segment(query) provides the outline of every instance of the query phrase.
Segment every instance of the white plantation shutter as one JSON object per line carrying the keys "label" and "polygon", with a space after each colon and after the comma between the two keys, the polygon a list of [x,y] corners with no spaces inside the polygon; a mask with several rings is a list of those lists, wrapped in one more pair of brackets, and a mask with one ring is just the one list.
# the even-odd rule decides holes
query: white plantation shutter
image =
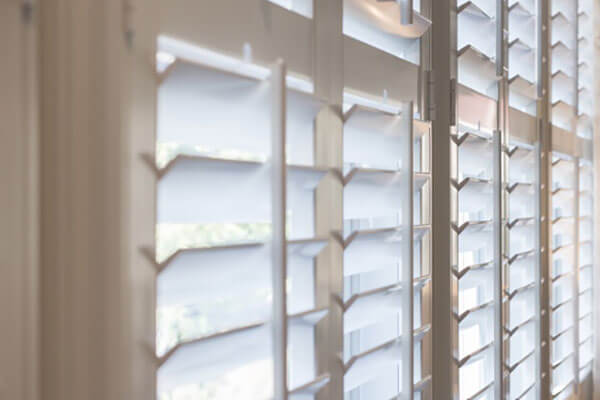
{"label": "white plantation shutter", "polygon": [[539,365],[541,345],[539,328],[540,314],[540,292],[539,239],[539,225],[540,217],[538,197],[539,193],[538,168],[539,147],[516,142],[506,149],[509,173],[506,182],[506,235],[504,283],[503,291],[507,304],[504,309],[503,323],[508,339],[504,343],[507,348],[504,353],[506,369],[509,375],[507,392],[511,398],[535,398],[538,391],[536,375],[539,371]]}
{"label": "white plantation shutter", "polygon": [[502,262],[500,247],[500,205],[501,177],[500,152],[502,145],[500,133],[497,129],[498,119],[496,105],[500,94],[497,70],[499,65],[497,50],[497,33],[502,21],[500,4],[493,0],[457,1],[456,41],[457,79],[457,124],[451,133],[452,230],[454,290],[453,318],[454,326],[454,378],[457,383],[454,395],[462,400],[481,398],[500,398],[502,369],[500,340],[502,336],[501,317],[502,300],[500,291]]}
{"label": "white plantation shutter", "polygon": [[591,374],[594,357],[594,341],[593,316],[594,294],[594,273],[593,262],[594,258],[593,229],[593,171],[590,160],[581,159],[579,163],[579,196],[578,205],[579,229],[578,238],[579,242],[578,251],[578,272],[579,276],[578,295],[578,332],[579,382],[583,381]]}
{"label": "white plantation shutter", "polygon": [[536,124],[539,78],[538,70],[540,55],[538,37],[538,30],[540,26],[540,9],[536,0],[523,1],[510,1],[508,7],[508,29],[509,35],[507,47],[509,122],[509,133],[503,153],[505,158],[504,186],[505,216],[503,290],[505,305],[503,309],[503,325],[508,339],[503,342],[505,372],[508,376],[506,392],[509,399],[535,399],[541,396],[541,386],[539,381],[542,346],[541,327],[541,301],[542,281],[540,255],[540,223],[541,219],[540,200],[540,133]]}
{"label": "white plantation shutter", "polygon": [[[9,380],[0,378],[0,397],[9,392],[35,395],[38,380],[51,399],[141,397],[161,400],[547,400],[597,398],[596,148],[595,81],[598,0],[123,0],[123,4],[63,0],[65,7],[55,7],[57,2],[16,2],[3,20],[35,52],[28,40],[37,36],[42,54],[25,53],[40,62],[26,66],[27,74],[8,68],[8,160],[17,166],[6,192],[32,197],[40,157],[40,218],[12,218],[24,223],[6,225],[5,237],[40,231],[40,250],[33,239],[25,253],[34,261],[40,253],[40,294],[34,267],[30,276],[9,265],[4,308],[19,318],[19,305],[30,304],[26,317],[40,313],[41,330],[30,329],[24,337],[39,337],[39,346],[25,349],[9,337],[5,344],[26,354],[28,368],[17,368],[10,357],[2,361]],[[44,145],[39,156],[14,146],[34,143],[39,133]],[[22,66],[8,41],[8,66]],[[33,142],[13,140],[26,125]],[[18,336],[23,327],[9,327],[7,335]],[[24,162],[15,163],[11,155],[27,153]],[[39,118],[21,118],[39,107]],[[17,387],[33,381],[31,394]],[[90,51],[91,37],[102,45]]]}
{"label": "white plantation shutter", "polygon": [[[591,141],[593,137],[592,53],[582,33],[590,29],[590,3],[555,0],[457,0],[450,15],[450,125],[442,132],[431,132],[437,110],[435,66],[432,62],[431,14],[436,2],[361,0],[262,0],[209,2],[178,0],[163,7],[157,57],[157,157],[148,160],[157,173],[157,224],[156,247],[157,287],[157,397],[161,400],[245,398],[314,400],[433,399],[432,363],[443,358],[451,361],[449,394],[460,400],[566,398],[582,391],[580,385],[590,374],[593,357],[593,190]],[[450,231],[450,258],[433,266],[434,207],[450,207],[450,220],[436,222]],[[433,269],[446,271],[452,294],[443,307],[432,309]],[[450,198],[435,196],[435,169],[449,168]],[[451,165],[436,164],[431,149],[447,138]],[[447,354],[434,353],[433,335],[450,335],[452,348]],[[436,325],[436,317],[451,310],[450,326]]]}
{"label": "white plantation shutter", "polygon": [[553,259],[551,275],[552,285],[550,302],[551,312],[551,332],[552,344],[551,348],[552,388],[553,395],[558,398],[567,398],[569,392],[573,389],[576,378],[576,315],[576,294],[577,280],[575,259],[576,245],[576,179],[577,181],[575,160],[556,155],[553,162],[552,175],[553,179],[552,214],[552,247]]}
{"label": "white plantation shutter", "polygon": [[594,358],[594,331],[593,327],[594,281],[594,197],[594,182],[593,161],[594,157],[591,146],[594,135],[593,119],[595,114],[594,109],[594,74],[593,70],[594,60],[593,40],[594,34],[594,1],[580,0],[578,4],[577,17],[577,38],[578,42],[577,67],[577,115],[576,132],[579,137],[583,138],[584,148],[578,163],[577,221],[578,246],[576,252],[577,260],[575,265],[578,270],[578,289],[576,293],[578,310],[576,323],[577,333],[578,377],[580,385],[591,375]]}
{"label": "white plantation shutter", "polygon": [[[344,311],[344,349],[345,371],[344,390],[353,399],[376,398],[390,398],[406,394],[415,382],[420,392],[419,383],[424,384],[420,357],[422,340],[429,330],[429,325],[421,324],[421,291],[430,278],[422,255],[428,253],[426,238],[429,232],[428,217],[421,210],[429,201],[424,187],[429,179],[427,162],[423,155],[427,152],[429,129],[427,124],[416,121],[413,126],[411,105],[407,104],[395,113],[375,109],[355,104],[345,113],[344,136]],[[411,372],[411,357],[416,372]],[[413,148],[415,141],[419,150]]]}
{"label": "white plantation shutter", "polygon": [[[583,264],[578,260],[586,250],[586,242],[578,238],[584,227],[591,236],[591,225],[585,227],[578,216],[581,193],[577,186],[582,178],[578,168],[593,158],[587,144],[575,135],[591,137],[591,119],[581,107],[591,111],[591,102],[580,80],[590,78],[586,63],[580,61],[583,54],[591,54],[577,28],[590,22],[581,10],[587,4],[554,0],[547,3],[536,1],[459,1],[456,5],[456,127],[451,134],[451,167],[454,288],[455,356],[455,396],[464,399],[487,398],[544,398],[547,388],[541,381],[547,367],[542,363],[548,358],[551,378],[550,391],[553,397],[565,398],[578,390],[578,363],[581,368],[578,333],[577,314],[584,315],[577,303],[591,300],[577,288],[582,284],[578,271]],[[545,220],[550,226],[550,272],[546,279],[543,232]],[[538,106],[545,101],[548,92],[550,132],[538,121],[547,114]],[[551,134],[552,160],[546,164],[542,139]],[[551,187],[546,193],[542,178],[549,172]],[[542,76],[550,75],[548,89]],[[549,52],[549,64],[543,51]],[[551,205],[546,206],[545,192]],[[545,23],[551,27],[546,34]],[[549,6],[548,21],[544,20]],[[590,258],[591,246],[586,253]]]}
{"label": "white plantation shutter", "polygon": [[[431,127],[429,123],[413,118],[419,112],[412,103],[388,100],[388,88],[375,97],[365,95],[365,88],[373,87],[367,79],[356,80],[345,76],[343,130],[343,230],[340,239],[343,249],[343,321],[344,399],[355,400],[405,398],[421,398],[424,392],[429,397],[428,386],[431,379],[429,362],[422,355],[429,338],[428,301],[422,301],[430,295],[430,246],[429,187]],[[370,51],[393,60],[402,74],[397,79],[410,79],[420,58],[421,44],[419,38],[429,30],[430,22],[419,13],[419,5],[411,2],[388,2],[344,0],[343,31],[356,47],[372,46]],[[391,97],[400,95],[389,86]],[[374,63],[371,74],[379,67]],[[388,53],[399,59],[389,58]]]}
{"label": "white plantation shutter", "polygon": [[[287,381],[291,398],[315,391],[327,381],[327,376],[317,376],[314,367],[314,325],[327,314],[327,309],[315,304],[314,259],[326,245],[326,239],[314,236],[314,190],[328,170],[314,166],[312,151],[314,119],[322,103],[309,93],[284,87],[285,78],[277,79],[286,70],[276,65],[271,71],[231,60],[234,69],[226,70],[225,57],[207,53],[201,54],[187,44],[164,38],[158,42],[162,56],[170,61],[160,75],[158,119],[158,151],[171,145],[172,159],[159,169],[158,200],[159,248],[164,248],[166,259],[160,265],[158,280],[158,350],[161,355],[158,382],[158,394],[177,393],[178,388],[195,384],[199,393],[204,385],[231,386],[231,392],[267,398],[272,396],[273,361],[287,363]],[[287,339],[283,349],[270,345],[282,337]],[[244,376],[236,377],[236,371],[249,367]],[[272,314],[287,303],[283,315]],[[278,211],[284,198],[288,209]],[[286,152],[281,154],[281,145],[287,142]],[[214,186],[219,190],[205,190]],[[285,169],[285,174],[274,174]]]}
{"label": "white plantation shutter", "polygon": [[[304,60],[266,67],[262,60],[266,51],[259,40],[240,41],[233,52],[227,38],[201,39],[193,30],[208,29],[202,24],[188,26],[169,8],[158,42],[157,66],[158,86],[156,171],[157,175],[157,398],[172,400],[187,398],[314,399],[327,386],[341,383],[344,399],[411,398],[426,392],[431,378],[423,347],[431,326],[427,310],[430,282],[430,124],[413,118],[420,113],[410,100],[417,101],[416,85],[409,89],[398,79],[382,92],[376,92],[350,71],[344,83],[344,114],[339,116],[344,135],[339,148],[324,150],[338,152],[344,161],[340,169],[317,164],[319,114],[327,111],[327,99],[315,96],[315,83],[302,71]],[[398,19],[386,21],[384,34],[360,2],[346,1],[343,9],[344,28],[353,38],[346,54],[366,51],[402,67],[409,78],[417,80],[421,35],[429,29],[429,21],[411,8],[391,2],[371,2],[373,6],[395,13]],[[305,1],[263,3],[258,1],[243,5],[250,15],[258,4],[268,9],[272,24],[287,21],[297,27],[310,26],[314,8]],[[339,272],[334,272],[344,284],[338,300],[331,298],[322,280],[331,260],[322,256],[331,246],[343,248]],[[327,323],[343,338],[343,356],[333,368],[317,353],[336,351],[318,340],[317,325]],[[335,214],[331,207],[341,207],[342,229],[318,235],[319,215]],[[317,191],[326,184],[343,187],[343,195],[332,203],[323,203]],[[218,20],[226,5],[202,8]],[[403,13],[414,13],[415,25],[400,25]],[[330,309],[341,310],[342,319],[327,322]],[[279,38],[289,46],[299,38]],[[373,81],[375,87],[386,81],[380,78]],[[331,382],[332,376],[341,376],[341,381]]]}
{"label": "white plantation shutter", "polygon": [[[551,341],[550,352],[551,378],[551,392],[553,397],[558,399],[567,398],[578,391],[578,226],[578,183],[579,177],[577,155],[564,152],[553,143],[554,149],[551,172],[552,194],[550,203],[552,262],[550,271],[551,287],[549,304],[550,308],[550,329]],[[577,118],[578,88],[578,3],[553,0],[550,5],[551,19],[551,31],[550,36],[551,46],[551,118],[553,138],[562,135],[574,137],[577,124],[573,122]]]}

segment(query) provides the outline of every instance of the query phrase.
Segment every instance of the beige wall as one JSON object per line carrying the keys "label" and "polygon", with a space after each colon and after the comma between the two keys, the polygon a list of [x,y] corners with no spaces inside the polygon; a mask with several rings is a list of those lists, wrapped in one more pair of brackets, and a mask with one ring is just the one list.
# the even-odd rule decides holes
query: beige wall
{"label": "beige wall", "polygon": [[[50,0],[35,2],[30,18],[24,18],[23,0],[2,0],[0,8],[0,218],[0,399],[22,400],[117,399],[150,399],[154,395],[153,356],[153,319],[137,317],[148,313],[133,312],[132,307],[153,307],[154,271],[139,251],[141,247],[154,245],[154,199],[149,170],[141,161],[141,152],[152,152],[154,147],[154,63],[153,2],[140,0],[128,7],[122,0]],[[136,25],[141,39],[128,45],[124,33]],[[135,18],[128,12],[136,6]]]}
{"label": "beige wall", "polygon": [[45,400],[64,400],[151,399],[154,393],[153,356],[153,318],[140,311],[140,307],[153,307],[153,268],[142,255],[141,248],[154,245],[154,195],[150,170],[142,161],[142,153],[153,151],[154,141],[154,64],[154,34],[144,26],[153,20],[146,18],[145,11],[155,9],[151,1],[127,2],[123,0],[46,0],[39,3],[40,10],[42,165],[41,173],[42,189],[41,271],[42,289],[42,388]]}
{"label": "beige wall", "polygon": [[34,400],[38,398],[39,391],[38,378],[39,334],[38,311],[38,226],[39,221],[38,202],[38,141],[36,125],[36,74],[35,45],[36,19],[28,21],[23,18],[21,4],[17,1],[0,1],[0,219],[0,399]]}
{"label": "beige wall", "polygon": [[[0,218],[0,399],[22,400],[55,399],[151,399],[154,395],[153,333],[154,271],[140,249],[154,244],[154,192],[150,169],[142,162],[141,154],[154,152],[154,45],[157,8],[154,1],[136,0],[131,5],[121,0],[48,0],[33,3],[31,18],[24,18],[23,0],[2,0],[0,6]],[[132,43],[125,40],[127,30],[136,30]]]}

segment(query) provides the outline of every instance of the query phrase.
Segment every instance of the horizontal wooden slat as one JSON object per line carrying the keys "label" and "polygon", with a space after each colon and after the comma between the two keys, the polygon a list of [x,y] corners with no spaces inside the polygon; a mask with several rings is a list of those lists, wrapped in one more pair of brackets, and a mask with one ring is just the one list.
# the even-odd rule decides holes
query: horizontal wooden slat
{"label": "horizontal wooden slat", "polygon": [[399,102],[412,101],[418,97],[418,66],[407,61],[398,58],[381,50],[377,49],[350,37],[344,35],[344,86],[348,89],[373,96],[383,96],[385,90],[389,100]]}
{"label": "horizontal wooden slat", "polygon": [[457,108],[460,113],[460,118],[461,122],[475,126],[481,126],[481,130],[494,131],[496,127],[497,105],[495,100],[491,98],[476,92],[462,85],[458,85],[457,90]]}
{"label": "horizontal wooden slat", "polygon": [[252,47],[252,56],[256,62],[267,65],[272,63],[279,57],[284,59],[289,70],[307,77],[313,77],[313,59],[314,55],[313,24],[310,19],[263,0],[222,0],[210,3],[193,0],[175,0],[160,3],[160,33],[202,46],[242,58],[244,44],[249,43]]}
{"label": "horizontal wooden slat", "polygon": [[514,108],[509,108],[509,130],[511,137],[528,144],[532,145],[536,143],[538,134],[537,131],[537,121],[535,117]]}

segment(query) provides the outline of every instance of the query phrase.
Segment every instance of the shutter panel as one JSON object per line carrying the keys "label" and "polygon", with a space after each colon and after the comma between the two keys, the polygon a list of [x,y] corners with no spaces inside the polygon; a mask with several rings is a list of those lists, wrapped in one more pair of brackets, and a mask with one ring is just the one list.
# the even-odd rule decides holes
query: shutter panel
{"label": "shutter panel", "polygon": [[505,188],[504,192],[505,210],[503,293],[505,304],[503,311],[503,323],[507,338],[503,343],[504,370],[508,377],[505,392],[510,399],[535,399],[540,397],[540,386],[539,382],[542,345],[540,321],[542,317],[540,300],[542,281],[540,259],[540,224],[541,220],[540,203],[540,137],[537,124],[539,79],[538,75],[539,51],[538,47],[539,11],[536,0],[508,2],[508,28],[509,36],[507,45],[508,85],[508,143],[504,150],[505,164]]}
{"label": "shutter panel", "polygon": [[578,183],[577,161],[575,154],[562,151],[560,144],[561,138],[574,137],[573,121],[577,113],[577,56],[578,52],[577,27],[577,2],[568,2],[553,0],[550,5],[551,17],[551,116],[553,143],[553,154],[551,172],[552,182],[551,213],[551,241],[552,253],[550,303],[550,336],[551,392],[554,398],[560,399],[567,398],[577,391],[578,372],[577,365],[577,288],[578,284],[577,263],[577,249],[578,225],[577,221]]}
{"label": "shutter panel", "polygon": [[[281,332],[287,344],[282,356],[287,362],[287,384],[290,398],[305,398],[317,392],[328,380],[328,375],[317,376],[315,368],[314,327],[328,312],[315,303],[315,258],[326,246],[328,239],[314,236],[314,194],[317,186],[329,169],[314,166],[314,118],[324,104],[307,90],[312,84],[288,76],[287,87],[278,87],[277,74],[283,72],[210,52],[163,36],[160,41],[161,57],[168,64],[161,67],[158,107],[158,155],[166,159],[158,159],[158,244],[159,251],[157,342],[160,364],[158,375],[159,396],[209,393],[213,391],[257,398],[271,398],[274,378],[271,365],[278,355],[273,353],[273,332]],[[281,227],[285,242],[276,241],[272,215],[279,197],[273,172],[278,166],[271,150],[276,134],[285,134],[285,198],[287,205]],[[272,303],[288,304],[283,319],[272,312]],[[287,254],[287,270],[274,263],[277,254]],[[281,293],[273,292],[272,280],[282,279]],[[286,122],[284,132],[277,129],[277,119]],[[285,96],[285,104],[277,100],[278,92]],[[275,115],[277,108],[286,104],[287,108]],[[282,323],[284,331],[273,328]]]}
{"label": "shutter panel", "polygon": [[584,381],[591,373],[594,356],[593,337],[593,314],[594,294],[593,289],[594,275],[593,262],[594,258],[593,239],[593,171],[591,161],[582,158],[579,163],[579,188],[578,211],[579,221],[578,272],[579,276],[578,295],[578,326],[579,378],[580,382]]}
{"label": "shutter panel", "polygon": [[500,217],[497,211],[500,205],[500,134],[497,130],[497,103],[499,96],[499,78],[497,74],[497,40],[501,12],[495,0],[459,1],[457,3],[456,41],[457,77],[457,124],[451,132],[452,226],[454,293],[453,315],[454,329],[456,397],[462,400],[468,399],[491,398],[500,394],[501,382],[497,381],[500,371],[501,299],[498,289],[501,283],[499,279],[502,266],[500,255]]}
{"label": "shutter panel", "polygon": [[[269,67],[263,61],[271,56],[255,37],[271,27],[251,22],[232,36],[202,38],[196,34],[209,26],[192,27],[186,17],[170,7],[165,13],[157,60],[157,157],[150,161],[157,174],[157,319],[158,395],[160,399],[202,398],[313,399],[329,384],[332,374],[318,360],[316,326],[326,318],[332,306],[320,278],[329,262],[317,261],[334,238],[344,247],[342,277],[346,283],[340,305],[344,317],[334,329],[344,336],[343,391],[353,399],[412,397],[426,392],[431,379],[423,348],[430,329],[430,167],[431,128],[409,100],[415,101],[417,86],[392,83],[381,95],[350,72],[344,97],[344,138],[342,148],[343,168],[339,170],[317,165],[316,120],[328,103],[314,94],[315,87],[300,57],[290,56],[289,72],[282,63]],[[347,41],[350,59],[365,51],[382,59],[386,69],[396,65],[416,82],[421,48],[420,39],[431,23],[407,2],[371,2],[398,17],[377,26],[359,2],[345,1],[343,26],[356,41]],[[316,236],[318,208],[317,191],[324,179],[337,180],[343,188],[343,230],[338,234]],[[275,26],[284,21],[301,31],[313,15],[312,1],[272,1],[261,5]],[[230,48],[234,40],[240,40],[241,57]],[[253,15],[257,1],[240,6]],[[216,20],[227,5],[213,6]],[[252,39],[254,46],[241,41],[240,31]],[[351,30],[368,21],[368,30]],[[410,14],[413,24],[400,24]],[[200,8],[188,4],[191,14]],[[325,209],[320,212],[334,214],[336,210]],[[313,44],[300,42],[300,49]]]}
{"label": "shutter panel", "polygon": [[552,169],[553,188],[552,193],[552,264],[551,279],[552,279],[550,304],[551,310],[551,334],[552,340],[550,357],[552,370],[552,393],[555,398],[566,398],[572,393],[576,378],[575,373],[576,329],[575,324],[577,315],[575,306],[577,281],[575,260],[576,244],[576,225],[575,220],[577,195],[576,190],[576,162],[572,158],[556,153],[553,160]]}
{"label": "shutter panel", "polygon": [[[411,354],[415,361],[413,382],[418,384],[423,378],[420,365],[421,341],[429,330],[429,325],[421,323],[421,291],[429,282],[429,272],[422,259],[428,255],[427,238],[430,230],[429,219],[422,209],[429,206],[426,186],[429,181],[427,154],[429,127],[426,123],[412,121],[412,106],[407,103],[394,113],[354,103],[345,114],[344,135],[344,281],[344,349],[345,371],[344,390],[352,399],[375,398],[390,398],[402,395],[413,383],[405,378],[411,375],[405,370],[411,368]],[[413,201],[419,205],[411,208]]]}
{"label": "shutter panel", "polygon": [[432,123],[425,119],[436,116],[435,66],[431,64],[431,15],[435,2],[411,0],[260,0],[211,2],[199,5],[193,0],[175,0],[177,5],[164,6],[157,58],[157,156],[145,158],[157,174],[156,247],[157,294],[156,337],[158,399],[163,400],[243,398],[251,399],[350,400],[431,399],[432,365],[432,207],[451,207],[449,224],[451,256],[446,265],[435,265],[451,274],[451,322],[453,354],[434,356],[452,359],[452,396],[456,399],[540,399],[551,391],[552,398],[565,399],[579,393],[593,366],[593,127],[593,52],[592,1],[536,0],[455,0],[450,16],[450,115],[450,199],[432,199]]}
{"label": "shutter panel", "polygon": [[[404,98],[417,99],[409,93],[398,93],[392,79],[374,79],[378,65],[363,69],[360,76],[353,70],[345,75],[343,146],[343,232],[340,238],[343,248],[344,288],[343,292],[344,372],[344,399],[357,400],[378,399],[419,398],[427,392],[431,377],[427,351],[430,327],[430,160],[431,124],[417,119],[417,109],[412,103],[395,100]],[[431,22],[419,13],[419,2],[404,1],[344,0],[344,34],[353,39],[345,43],[346,57],[352,57],[359,50],[390,62],[400,82],[416,78],[415,64],[419,63],[422,46],[420,38],[429,28]],[[402,25],[408,13],[412,14],[413,24]],[[379,93],[373,93],[371,88],[381,86],[385,89]]]}
{"label": "shutter panel", "polygon": [[589,150],[593,147],[594,132],[593,119],[595,115],[594,110],[594,75],[592,67],[594,63],[594,56],[593,43],[590,38],[594,37],[594,2],[587,0],[579,0],[578,5],[577,30],[578,49],[577,60],[577,118],[576,131],[582,142],[582,149],[578,167],[578,198],[577,202],[578,242],[577,256],[578,278],[578,320],[577,324],[578,332],[578,375],[580,384],[591,375],[594,356],[593,311],[594,297],[593,284],[595,275],[593,266],[594,254],[594,210],[593,205],[594,199],[593,152]]}

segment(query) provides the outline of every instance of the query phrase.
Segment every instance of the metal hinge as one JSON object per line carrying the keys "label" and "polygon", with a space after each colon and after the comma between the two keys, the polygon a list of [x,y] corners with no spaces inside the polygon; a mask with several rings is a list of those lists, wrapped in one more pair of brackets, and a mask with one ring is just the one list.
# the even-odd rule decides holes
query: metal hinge
{"label": "metal hinge", "polygon": [[134,40],[135,33],[133,21],[133,14],[134,8],[131,0],[123,0],[123,29],[124,39],[128,47],[132,49]]}
{"label": "metal hinge", "polygon": [[34,6],[33,0],[22,0],[21,5],[21,9],[22,19],[25,24],[30,24],[33,18]]}
{"label": "metal hinge", "polygon": [[425,72],[425,96],[426,114],[423,119],[431,121],[436,120],[435,88],[435,78],[434,71],[430,70]]}

